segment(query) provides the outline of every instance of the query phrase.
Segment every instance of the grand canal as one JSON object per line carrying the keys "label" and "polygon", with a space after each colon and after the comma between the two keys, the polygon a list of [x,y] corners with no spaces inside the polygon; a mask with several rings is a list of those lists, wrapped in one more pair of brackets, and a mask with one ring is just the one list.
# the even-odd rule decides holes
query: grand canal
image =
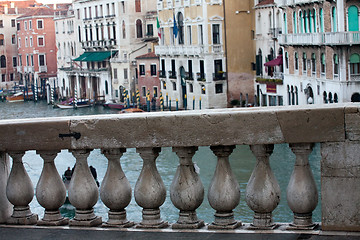
{"label": "grand canal", "polygon": [[[101,106],[97,107],[79,109],[75,110],[71,109],[67,110],[55,109],[51,106],[43,102],[36,103],[32,102],[16,103],[8,103],[0,102],[0,119],[34,118],[39,117],[44,118],[66,116],[102,114],[116,114],[117,111],[105,109]],[[281,200],[279,205],[274,212],[274,220],[277,222],[292,222],[292,213],[287,205],[286,198],[286,189],[294,164],[295,156],[286,144],[275,145],[274,152],[270,159],[270,163],[281,189]],[[253,213],[246,204],[245,199],[245,190],[247,182],[255,165],[255,159],[248,146],[237,146],[230,158],[230,163],[233,171],[240,185],[241,191],[241,198],[240,203],[235,210],[235,218],[244,222],[252,222]],[[170,186],[178,164],[178,157],[173,153],[171,148],[163,148],[161,153],[157,161],[157,167],[167,189],[167,197],[165,202],[161,208],[163,219],[173,223],[177,220],[178,210],[172,205],[169,194]],[[216,164],[216,158],[208,147],[200,147],[194,157],[194,160],[200,169],[200,176],[205,189],[205,198],[203,203],[197,211],[198,217],[209,223],[213,221],[214,210],[210,206],[207,200],[207,189],[213,176]],[[121,164],[126,175],[133,189],[142,167],[142,161],[135,149],[128,149],[121,159]],[[24,158],[24,165],[35,187],[39,179],[43,163],[41,158],[33,151],[28,151]],[[94,149],[89,157],[88,163],[97,169],[98,180],[101,182],[105,174],[107,166],[107,159],[101,154],[99,149]],[[75,163],[75,159],[67,150],[63,150],[55,160],[56,167],[61,176],[68,166],[72,167]],[[310,157],[310,163],[320,193],[320,150],[319,145],[316,145]],[[141,221],[141,208],[138,206],[133,198],[130,204],[126,209],[130,220],[135,221]],[[99,200],[95,207],[95,213],[107,220],[107,207]],[[37,213],[41,218],[43,214],[43,209],[34,198],[30,205],[33,212]],[[70,204],[66,204],[60,209],[63,215],[71,217],[74,215],[74,209]],[[320,203],[314,212],[314,221],[321,222]]]}

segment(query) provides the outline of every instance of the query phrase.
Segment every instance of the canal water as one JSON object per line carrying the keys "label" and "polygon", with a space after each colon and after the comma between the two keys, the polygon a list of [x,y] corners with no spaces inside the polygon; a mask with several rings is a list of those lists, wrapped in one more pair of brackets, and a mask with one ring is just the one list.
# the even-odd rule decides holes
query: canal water
{"label": "canal water", "polygon": [[[53,117],[83,115],[108,114],[116,114],[117,110],[105,109],[101,106],[89,108],[62,110],[48,105],[44,102],[6,103],[0,102],[0,119],[11,119],[45,117]],[[286,188],[289,181],[295,160],[295,156],[291,151],[287,144],[275,145],[274,152],[270,158],[270,163],[281,189],[281,198],[279,206],[273,211],[274,221],[279,222],[291,222],[293,214],[287,205],[286,196]],[[237,146],[234,150],[230,157],[230,164],[240,186],[241,192],[241,198],[240,203],[234,211],[235,218],[244,222],[252,222],[253,213],[247,205],[245,201],[245,189],[256,161],[248,146]],[[167,189],[167,197],[165,202],[161,208],[161,214],[163,219],[172,223],[176,221],[178,216],[178,210],[171,204],[169,189],[178,164],[178,158],[171,148],[163,148],[157,160],[157,167]],[[200,177],[205,189],[205,197],[203,202],[197,211],[198,217],[210,224],[213,220],[214,211],[210,206],[207,199],[207,188],[209,187],[216,165],[216,157],[208,147],[200,147],[196,153],[193,160],[200,167]],[[120,160],[123,169],[133,189],[138,178],[142,167],[142,161],[135,149],[127,149],[127,151]],[[39,179],[41,173],[43,162],[41,158],[33,151],[28,151],[24,157],[24,165],[35,187]],[[107,159],[101,154],[99,149],[95,149],[91,153],[88,159],[88,164],[96,168],[99,182],[102,182],[107,166]],[[62,175],[69,165],[71,168],[75,163],[75,158],[67,150],[63,150],[58,155],[55,162],[59,174]],[[320,146],[317,144],[310,156],[310,163],[319,192],[320,192]],[[130,205],[126,208],[129,220],[138,222],[141,221],[141,209],[136,203],[133,196]],[[99,200],[94,208],[97,215],[102,216],[104,222],[107,218],[107,207]],[[61,212],[64,216],[73,217],[75,212],[74,208],[69,203],[61,207]],[[30,205],[32,211],[42,217],[43,215],[43,209],[37,202],[35,196]],[[319,203],[313,214],[314,221],[321,222],[320,199],[319,194]]]}

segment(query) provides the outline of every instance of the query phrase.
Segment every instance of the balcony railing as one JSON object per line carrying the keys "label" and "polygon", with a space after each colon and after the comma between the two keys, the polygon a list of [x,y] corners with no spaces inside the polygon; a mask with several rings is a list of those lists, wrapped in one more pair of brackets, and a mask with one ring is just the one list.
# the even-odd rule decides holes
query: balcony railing
{"label": "balcony railing", "polygon": [[166,71],[164,70],[160,70],[158,71],[159,73],[159,77],[162,78],[166,78]]}
{"label": "balcony railing", "polygon": [[295,34],[284,34],[279,37],[279,43],[282,45],[356,45],[360,44],[360,32],[328,32],[324,33],[317,33]]}
{"label": "balcony railing", "polygon": [[[131,227],[135,224],[137,228],[154,229],[165,228],[169,225],[161,219],[161,207],[167,196],[167,190],[157,169],[156,162],[162,147],[172,147],[179,159],[179,164],[169,190],[172,203],[180,212],[178,219],[171,219],[173,231],[165,230],[170,236],[179,229],[195,229],[204,227],[204,222],[198,218],[196,210],[204,202],[204,187],[209,188],[207,198],[214,213],[214,221],[199,231],[211,234],[254,234],[278,227],[279,230],[265,232],[279,235],[297,232],[297,236],[312,234],[322,235],[322,231],[360,231],[359,207],[360,197],[358,187],[360,176],[358,165],[360,130],[359,104],[337,104],[328,106],[281,107],[234,109],[217,109],[182,113],[168,112],[125,115],[112,115],[12,120],[1,120],[0,150],[0,202],[0,220],[2,229],[7,225],[45,225],[40,231],[50,230],[59,225],[82,226],[92,227],[96,226],[126,228]],[[142,221],[133,223],[126,215],[126,209],[132,198],[132,187],[125,176],[131,173],[122,171],[120,160],[127,148],[135,148],[143,162],[143,166],[134,189],[134,199],[142,210]],[[75,217],[69,220],[61,215],[59,209],[66,200],[66,189],[53,161],[61,149],[68,149],[76,159],[76,165],[68,190],[68,199],[75,208]],[[275,144],[287,143],[296,157],[295,163],[289,161],[283,168],[292,172],[287,189],[281,189],[269,163]],[[250,178],[239,184],[233,173],[229,158],[235,145],[249,145],[256,163]],[[44,209],[44,215],[42,219],[32,212],[29,205],[34,196],[34,187],[24,167],[23,156],[27,150],[36,150],[45,163],[36,188],[36,199]],[[211,183],[207,186],[203,185],[193,163],[193,157],[199,146],[210,146],[218,161]],[[107,171],[100,186],[100,192],[88,166],[88,157],[92,149],[100,149],[108,162]],[[321,197],[320,199],[308,159],[315,143],[321,143]],[[273,222],[273,215],[280,201],[280,190],[286,191],[288,205],[294,215],[291,225]],[[233,212],[240,200],[240,191],[246,184],[245,201],[254,215],[251,225],[235,220]],[[321,230],[311,231],[317,224],[312,221],[312,213],[318,204],[321,200],[322,215]],[[94,212],[93,208],[100,196],[104,209],[108,209],[108,218],[105,223]],[[348,239],[348,234],[330,233],[340,238]],[[12,167],[9,174],[10,163],[7,154],[12,158]],[[55,228],[57,233],[70,229]],[[17,229],[12,227],[12,231],[16,235]],[[31,232],[29,226],[26,231]]]}
{"label": "balcony railing", "polygon": [[177,76],[176,71],[170,70],[169,72],[168,70],[169,78],[172,79],[176,79],[177,78],[176,74]]}
{"label": "balcony railing", "polygon": [[185,80],[194,80],[193,73],[194,72],[185,72]]}
{"label": "balcony railing", "polygon": [[155,53],[158,55],[167,55],[171,56],[176,55],[194,56],[198,56],[204,53],[204,48],[203,46],[195,45],[188,46],[184,45],[180,46],[175,46],[161,45],[159,46],[155,46]]}
{"label": "balcony railing", "polygon": [[44,66],[39,66],[39,72],[47,72],[47,66],[46,65]]}
{"label": "balcony railing", "polygon": [[227,76],[226,72],[215,72],[217,73],[213,73],[213,79],[214,81],[221,80],[226,80],[226,76]]}
{"label": "balcony railing", "polygon": [[360,74],[350,74],[350,81],[360,81]]}

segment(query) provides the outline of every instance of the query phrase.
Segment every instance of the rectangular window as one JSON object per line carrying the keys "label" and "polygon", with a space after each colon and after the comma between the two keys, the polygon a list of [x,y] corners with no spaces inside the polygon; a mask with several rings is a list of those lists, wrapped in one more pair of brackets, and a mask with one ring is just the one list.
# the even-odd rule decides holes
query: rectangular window
{"label": "rectangular window", "polygon": [[89,18],[91,19],[92,18],[92,14],[91,7],[89,7]]}
{"label": "rectangular window", "polygon": [[[27,30],[27,21],[24,21],[24,30]],[[0,23],[1,25],[1,21],[0,19]]]}
{"label": "rectangular window", "polygon": [[176,86],[176,82],[172,82],[174,92],[175,90],[176,92],[177,87]]}
{"label": "rectangular window", "polygon": [[28,47],[28,39],[29,38],[25,37],[25,47]]}
{"label": "rectangular window", "polygon": [[126,67],[124,70],[124,79],[127,80],[128,78],[128,70]]}
{"label": "rectangular window", "polygon": [[159,88],[155,87],[153,89],[153,97],[156,98],[158,97],[158,89]]}
{"label": "rectangular window", "polygon": [[188,44],[191,45],[192,43],[192,37],[191,26],[187,26],[187,34],[188,38],[187,38],[188,40]]}
{"label": "rectangular window", "polygon": [[77,19],[80,19],[80,9],[77,9]]}
{"label": "rectangular window", "polygon": [[4,74],[2,74],[2,82],[5,82],[6,80],[6,75]]}
{"label": "rectangular window", "polygon": [[29,30],[32,30],[32,20],[29,20]]}
{"label": "rectangular window", "polygon": [[162,81],[162,85],[164,90],[166,89],[166,82],[164,81]]}
{"label": "rectangular window", "polygon": [[220,44],[220,25],[218,24],[213,24],[212,27],[213,43],[214,44]]}
{"label": "rectangular window", "polygon": [[141,12],[141,0],[135,0],[135,11],[137,12]]}
{"label": "rectangular window", "polygon": [[145,97],[146,97],[146,87],[142,87],[142,96]]}
{"label": "rectangular window", "polygon": [[33,47],[33,37],[31,35],[29,41],[30,41],[29,44],[30,42],[30,47]]}
{"label": "rectangular window", "polygon": [[204,44],[203,37],[203,27],[204,26],[200,25],[198,27],[198,40],[200,45],[203,45]]}
{"label": "rectangular window", "polygon": [[139,65],[140,71],[139,75],[140,73],[140,76],[145,75],[145,65]]}
{"label": "rectangular window", "polygon": [[151,76],[156,76],[157,75],[156,70],[157,72],[156,68],[156,64],[151,64],[150,67],[151,72]]}
{"label": "rectangular window", "polygon": [[22,66],[22,57],[23,56],[19,55],[19,59],[18,60],[19,66]]}
{"label": "rectangular window", "polygon": [[0,37],[0,45],[4,45],[4,35],[1,34]]}
{"label": "rectangular window", "polygon": [[38,37],[38,46],[44,46],[44,37]]}
{"label": "rectangular window", "polygon": [[16,25],[16,20],[15,19],[11,19],[11,27],[15,27]]}
{"label": "rectangular window", "polygon": [[45,66],[45,55],[39,55],[39,66]]}
{"label": "rectangular window", "polygon": [[117,68],[114,68],[113,71],[113,77],[114,79],[118,79]]}
{"label": "rectangular window", "polygon": [[21,38],[19,38],[18,41],[18,48],[21,48]]}
{"label": "rectangular window", "polygon": [[17,67],[17,57],[13,57],[13,67]]}
{"label": "rectangular window", "polygon": [[37,29],[43,29],[43,20],[37,20]]}
{"label": "rectangular window", "polygon": [[174,38],[173,29],[175,28],[171,27],[169,28],[170,30],[170,44],[172,44],[173,46],[174,42]]}
{"label": "rectangular window", "polygon": [[124,1],[121,1],[122,11],[124,14],[125,12],[125,8]]}
{"label": "rectangular window", "polygon": [[21,28],[20,27],[20,23],[18,21],[17,26],[17,30],[18,32]]}
{"label": "rectangular window", "polygon": [[98,15],[98,6],[95,6],[95,16],[97,19]]}
{"label": "rectangular window", "polygon": [[14,44],[16,44],[16,35],[14,34],[13,33],[11,43]]}
{"label": "rectangular window", "polygon": [[215,87],[215,93],[218,94],[223,93],[223,84],[216,84]]}
{"label": "rectangular window", "polygon": [[148,37],[152,37],[154,35],[153,32],[153,25],[152,24],[148,24],[147,27],[147,33],[146,33]]}
{"label": "rectangular window", "polygon": [[29,66],[29,55],[26,55],[26,66]]}
{"label": "rectangular window", "polygon": [[31,65],[32,66],[34,66],[34,58],[32,54],[30,55]]}
{"label": "rectangular window", "polygon": [[10,81],[13,81],[14,79],[14,74],[12,73],[10,73]]}

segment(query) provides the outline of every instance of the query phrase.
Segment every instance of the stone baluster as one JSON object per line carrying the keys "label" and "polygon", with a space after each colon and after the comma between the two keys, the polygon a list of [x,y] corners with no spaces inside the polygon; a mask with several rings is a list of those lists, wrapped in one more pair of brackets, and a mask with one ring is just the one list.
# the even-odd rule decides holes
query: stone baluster
{"label": "stone baluster", "polygon": [[87,159],[89,155],[91,150],[86,149],[84,150],[71,150],[72,154],[76,159],[76,163],[74,171],[69,185],[68,194],[69,200],[72,205],[76,208],[75,216],[70,222],[70,226],[98,226],[102,224],[102,218],[95,215],[94,213],[93,206],[97,203],[99,195],[98,188],[96,183],[90,171],[89,167],[87,163]]}
{"label": "stone baluster", "polygon": [[101,199],[105,205],[109,208],[108,217],[108,221],[104,224],[109,227],[130,227],[134,225],[134,223],[127,220],[125,208],[129,205],[132,195],[131,188],[130,184],[123,171],[120,164],[120,159],[124,152],[126,152],[126,149],[122,148],[120,149],[103,149],[102,152],[108,160],[108,165],[106,173],[101,185],[100,190],[100,195]]}
{"label": "stone baluster", "polygon": [[6,223],[6,222],[10,217],[12,213],[12,206],[7,198],[6,193],[6,187],[8,179],[10,172],[10,161],[8,155],[4,152],[0,152],[0,223]]}
{"label": "stone baluster", "polygon": [[273,223],[272,211],[276,208],[280,201],[280,188],[278,183],[270,167],[269,158],[273,151],[274,145],[253,145],[249,147],[257,159],[256,165],[252,173],[247,185],[246,190],[246,202],[249,207],[255,212],[253,222],[250,227],[252,229],[272,229],[277,226]]}
{"label": "stone baluster", "polygon": [[45,213],[43,219],[38,221],[37,225],[48,225],[53,226],[62,225],[66,225],[69,223],[69,219],[63,217],[60,213],[59,209],[64,203],[66,199],[66,189],[64,183],[59,175],[54,163],[54,159],[59,151],[36,151],[43,159],[44,163],[40,178],[36,188],[36,197],[40,205],[45,208]]}
{"label": "stone baluster", "polygon": [[32,200],[34,195],[34,188],[30,178],[25,169],[23,165],[22,158],[26,151],[17,151],[15,152],[9,152],[9,155],[13,158],[13,163],[12,167],[6,188],[6,194],[8,199],[10,203],[14,205],[13,209],[13,213],[7,222],[10,224],[29,225],[33,225],[37,223],[38,218],[37,214],[33,214],[30,209],[29,204]]}
{"label": "stone baluster", "polygon": [[198,148],[196,147],[174,147],[173,150],[179,158],[180,165],[178,167],[171,185],[170,190],[170,194],[171,200],[176,208],[180,209],[179,217],[178,221],[172,225],[172,228],[181,229],[190,228],[194,229],[204,226],[204,221],[197,219],[196,209],[200,206],[203,201],[204,195],[204,188],[198,173],[196,173],[192,159],[193,155],[194,155]]}
{"label": "stone baluster", "polygon": [[294,229],[313,229],[316,225],[312,221],[312,211],[316,208],[318,201],[318,193],[314,178],[309,164],[308,155],[312,152],[313,144],[307,143],[303,143],[299,144],[290,144],[291,149],[296,156],[295,166],[290,179],[287,189],[287,201],[290,208],[294,214],[294,220],[289,228]]}
{"label": "stone baluster", "polygon": [[212,224],[207,227],[210,229],[234,229],[242,225],[241,222],[235,221],[234,217],[233,210],[239,204],[240,198],[240,188],[238,183],[231,169],[229,161],[229,157],[235,147],[236,146],[212,146],[211,149],[218,159],[216,169],[209,188],[208,195],[208,199],[210,204],[212,208],[216,210],[215,216],[215,220]]}
{"label": "stone baluster", "polygon": [[136,150],[140,155],[143,160],[143,167],[141,171],[140,175],[136,183],[134,192],[135,200],[139,206],[143,207],[142,214],[142,222],[135,227],[139,228],[163,228],[168,226],[168,223],[163,221],[160,216],[160,211],[159,207],[163,204],[166,198],[166,188],[156,167],[156,163],[155,162],[162,148],[140,148]]}

